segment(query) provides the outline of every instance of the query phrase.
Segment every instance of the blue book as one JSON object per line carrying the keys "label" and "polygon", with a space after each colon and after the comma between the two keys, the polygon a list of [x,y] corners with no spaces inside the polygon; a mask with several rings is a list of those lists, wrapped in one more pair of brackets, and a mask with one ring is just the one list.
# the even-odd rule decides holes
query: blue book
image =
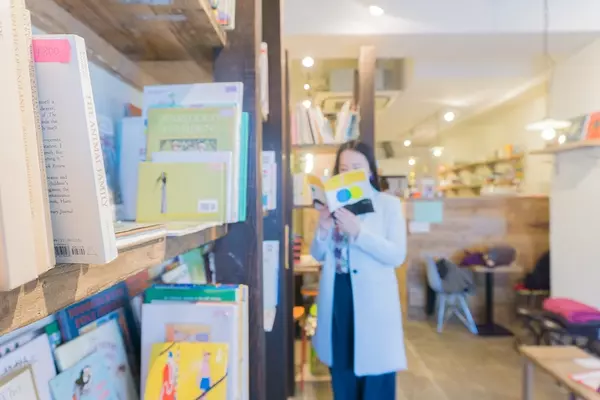
{"label": "blue book", "polygon": [[113,382],[114,380],[104,358],[100,353],[96,352],[83,359],[72,367],[59,374],[49,382],[51,392],[54,399],[59,400],[120,400]]}

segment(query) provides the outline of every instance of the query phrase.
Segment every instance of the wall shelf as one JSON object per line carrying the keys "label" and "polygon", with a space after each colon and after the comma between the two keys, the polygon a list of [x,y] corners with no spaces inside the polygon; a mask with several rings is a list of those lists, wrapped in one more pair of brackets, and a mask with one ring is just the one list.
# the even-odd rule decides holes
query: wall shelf
{"label": "wall shelf", "polygon": [[441,175],[445,175],[451,173],[455,174],[458,172],[475,169],[479,167],[486,166],[491,167],[495,165],[505,163],[509,163],[522,160],[523,156],[522,154],[518,154],[509,157],[505,157],[493,159],[471,163],[460,165],[445,169],[445,170],[440,172]]}
{"label": "wall shelf", "polygon": [[531,151],[529,154],[536,155],[543,155],[552,154],[579,149],[586,148],[600,147],[600,138],[595,140],[591,140],[575,142],[567,143],[560,145],[555,145],[549,146],[543,149]]}
{"label": "wall shelf", "polygon": [[147,242],[131,245],[120,251],[118,258],[109,264],[99,265],[66,264],[57,266],[37,279],[12,291],[0,293],[0,336],[40,320],[72,304],[108,288],[144,270],[157,265],[172,257],[216,240],[227,233],[227,225],[221,225],[207,228],[194,233],[172,238],[150,238]]}

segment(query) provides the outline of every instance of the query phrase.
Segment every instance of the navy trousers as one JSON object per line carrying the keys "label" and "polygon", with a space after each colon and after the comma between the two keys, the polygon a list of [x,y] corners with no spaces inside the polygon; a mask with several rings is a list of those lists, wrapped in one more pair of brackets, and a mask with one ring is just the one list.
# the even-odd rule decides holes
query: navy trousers
{"label": "navy trousers", "polygon": [[333,365],[330,369],[332,380],[332,387],[334,395],[334,400],[395,400],[396,376],[395,372],[381,375],[357,377],[354,372],[354,312],[351,279],[349,274],[336,274],[334,289],[334,296],[332,330]]}

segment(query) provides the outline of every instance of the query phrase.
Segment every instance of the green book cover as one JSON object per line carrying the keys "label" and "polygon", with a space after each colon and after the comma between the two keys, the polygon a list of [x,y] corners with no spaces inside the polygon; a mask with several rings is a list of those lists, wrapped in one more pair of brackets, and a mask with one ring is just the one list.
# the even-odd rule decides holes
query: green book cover
{"label": "green book cover", "polygon": [[247,188],[248,156],[249,114],[245,111],[242,115],[242,121],[240,137],[240,146],[241,150],[240,163],[239,210],[238,217],[239,215],[239,221],[246,221]]}
{"label": "green book cover", "polygon": [[221,105],[219,106],[209,106],[194,108],[152,108],[148,112],[147,149],[147,160],[151,161],[153,153],[161,151],[227,151],[236,152],[236,143],[238,136],[236,121],[237,107],[233,105]]}
{"label": "green book cover", "polygon": [[154,285],[146,290],[144,297],[144,303],[150,303],[157,301],[185,301],[190,302],[203,301],[226,302],[236,302],[245,300],[245,292],[242,286],[234,285]]}
{"label": "green book cover", "polygon": [[141,162],[139,166],[137,216],[137,222],[195,221],[222,222],[226,221],[227,203],[227,163],[163,163]]}
{"label": "green book cover", "polygon": [[180,262],[188,267],[188,271],[192,280],[192,283],[197,284],[207,284],[206,267],[203,253],[202,249],[198,248],[190,251],[178,256]]}

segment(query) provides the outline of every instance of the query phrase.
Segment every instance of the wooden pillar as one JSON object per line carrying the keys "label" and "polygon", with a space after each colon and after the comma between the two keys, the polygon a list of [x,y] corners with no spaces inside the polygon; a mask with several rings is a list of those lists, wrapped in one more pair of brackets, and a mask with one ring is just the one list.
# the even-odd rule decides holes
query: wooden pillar
{"label": "wooden pillar", "polygon": [[376,60],[375,46],[362,46],[360,49],[358,65],[358,102],[360,113],[360,121],[359,128],[361,141],[368,143],[374,150],[375,140],[375,82]]}
{"label": "wooden pillar", "polygon": [[[269,93],[269,118],[263,125],[263,150],[274,152],[277,160],[277,208],[268,212],[264,222],[264,240],[275,240],[280,242],[279,267],[279,290],[277,312],[272,331],[266,333],[267,387],[265,400],[283,400],[288,398],[288,371],[290,367],[288,349],[295,344],[290,341],[289,320],[292,316],[292,304],[288,303],[287,290],[287,276],[292,273],[286,258],[286,246],[288,245],[286,223],[291,217],[291,209],[288,214],[288,204],[291,200],[287,195],[286,185],[289,180],[289,152],[287,144],[290,140],[287,121],[288,107],[286,84],[286,69],[282,39],[282,22],[283,2],[279,0],[264,0],[263,13],[263,41],[267,43],[268,49]],[[293,358],[291,365],[293,371]]]}
{"label": "wooden pillar", "polygon": [[266,400],[266,364],[265,337],[263,323],[263,294],[262,251],[263,229],[261,152],[262,148],[262,118],[260,114],[259,97],[258,64],[260,49],[262,18],[261,0],[244,0],[236,2],[236,25],[235,30],[228,32],[228,46],[215,55],[214,78],[216,82],[244,82],[243,110],[250,114],[249,132],[247,194],[247,218],[245,222],[230,224],[228,234],[215,244],[216,279],[220,283],[245,284],[249,286],[249,346],[250,400]]}

